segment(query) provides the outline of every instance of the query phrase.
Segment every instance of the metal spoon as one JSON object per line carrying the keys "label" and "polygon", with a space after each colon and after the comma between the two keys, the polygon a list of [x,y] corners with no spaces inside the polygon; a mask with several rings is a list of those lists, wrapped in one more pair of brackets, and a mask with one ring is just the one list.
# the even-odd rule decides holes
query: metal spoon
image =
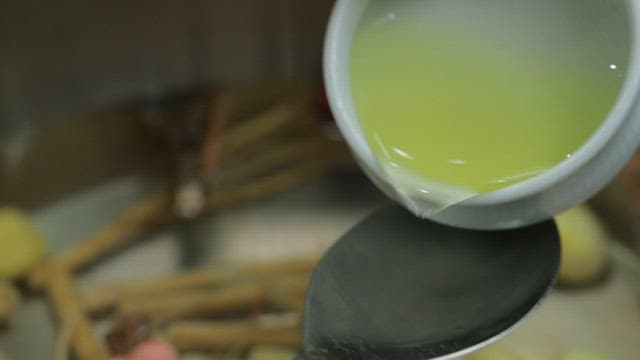
{"label": "metal spoon", "polygon": [[403,359],[449,359],[466,354],[503,337],[526,317],[547,293],[554,282],[560,263],[559,235],[553,220],[522,228],[503,231],[478,231],[453,228],[417,218],[399,206],[389,206],[369,216],[345,235],[326,253],[313,274],[307,296],[304,324],[304,348],[298,359]]}

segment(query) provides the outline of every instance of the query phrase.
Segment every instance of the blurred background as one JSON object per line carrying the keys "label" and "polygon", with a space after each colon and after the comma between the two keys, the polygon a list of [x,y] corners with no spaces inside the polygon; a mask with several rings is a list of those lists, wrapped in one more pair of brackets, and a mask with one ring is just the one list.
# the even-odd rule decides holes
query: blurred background
{"label": "blurred background", "polygon": [[[0,359],[96,359],[126,352],[149,338],[169,339],[185,359],[291,359],[300,345],[299,328],[306,283],[314,262],[328,246],[361,218],[388,202],[357,169],[334,128],[322,87],[322,41],[333,0],[313,0],[63,1],[51,4],[28,0],[18,2],[0,1],[0,293]],[[523,327],[476,359],[579,359],[637,359],[640,312],[640,158],[636,157],[615,182],[565,221],[568,229],[576,229],[578,240],[562,244],[573,268],[564,267],[558,288]]]}
{"label": "blurred background", "polygon": [[333,1],[314,0],[303,2],[288,0],[258,1],[253,0],[227,1],[189,1],[182,3],[171,1],[138,2],[118,1],[100,1],[90,4],[79,1],[64,1],[51,9],[34,0],[17,3],[3,2],[0,7],[3,108],[3,117],[55,117],[68,112],[127,101],[134,97],[170,90],[206,85],[220,86],[260,80],[304,79],[318,81],[320,77],[321,46],[325,24]]}
{"label": "blurred background", "polygon": [[[134,2],[100,2],[89,4],[78,1],[65,1],[52,8],[35,1],[15,3],[4,1],[0,4],[0,76],[0,133],[3,162],[13,162],[25,146],[20,140],[39,129],[93,110],[113,107],[142,99],[154,99],[171,92],[235,86],[258,82],[302,81],[308,84],[319,84],[321,77],[321,47],[325,23],[332,5],[332,1],[241,1]],[[17,196],[11,184],[5,184],[0,191],[3,197]],[[62,144],[56,151],[62,156],[67,156]],[[66,149],[75,149],[65,137]],[[40,178],[35,173],[29,173],[27,178]],[[85,141],[82,136],[74,136],[79,141]],[[30,181],[22,178],[16,182]]]}

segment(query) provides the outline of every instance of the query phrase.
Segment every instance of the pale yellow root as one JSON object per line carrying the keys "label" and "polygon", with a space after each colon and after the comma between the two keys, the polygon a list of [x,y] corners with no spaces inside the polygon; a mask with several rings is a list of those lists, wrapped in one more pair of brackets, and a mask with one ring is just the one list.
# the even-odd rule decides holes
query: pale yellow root
{"label": "pale yellow root", "polygon": [[561,284],[574,286],[588,284],[600,278],[606,270],[609,263],[609,255],[607,234],[596,216],[585,206],[579,206],[559,215],[556,219],[560,233],[562,249],[562,260],[558,279]]}
{"label": "pale yellow root", "polygon": [[18,292],[9,281],[0,280],[0,323],[8,321],[12,315],[16,312],[20,304],[20,297]]}
{"label": "pale yellow root", "polygon": [[44,257],[45,253],[45,248],[44,241],[42,236],[31,222],[27,215],[15,208],[0,208],[0,279],[10,279],[22,276],[32,267]]}

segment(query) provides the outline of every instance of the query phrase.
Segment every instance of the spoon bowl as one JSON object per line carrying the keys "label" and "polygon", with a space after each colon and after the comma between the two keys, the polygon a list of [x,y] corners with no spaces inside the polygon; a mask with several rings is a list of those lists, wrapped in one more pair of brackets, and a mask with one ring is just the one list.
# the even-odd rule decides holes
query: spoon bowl
{"label": "spoon bowl", "polygon": [[417,218],[400,206],[394,205],[382,209],[365,219],[346,234],[326,253],[313,274],[307,296],[304,320],[304,349],[300,359],[401,359],[405,360],[448,359],[466,354],[505,336],[530,313],[547,293],[554,282],[560,263],[559,237],[554,221],[549,221],[514,230],[482,231],[460,229]]}

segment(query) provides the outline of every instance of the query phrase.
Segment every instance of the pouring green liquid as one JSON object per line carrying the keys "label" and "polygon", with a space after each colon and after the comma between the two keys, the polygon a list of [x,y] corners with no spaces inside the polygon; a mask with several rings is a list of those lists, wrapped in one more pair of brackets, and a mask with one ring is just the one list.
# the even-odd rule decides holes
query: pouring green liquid
{"label": "pouring green liquid", "polygon": [[431,196],[440,208],[476,195],[500,189],[532,177],[556,165],[571,155],[588,139],[606,117],[614,104],[622,85],[626,63],[626,52],[610,44],[611,49],[594,47],[586,41],[589,35],[563,28],[561,21],[535,19],[536,14],[522,14],[522,25],[518,27],[517,10],[514,17],[503,21],[490,11],[473,11],[473,1],[457,0],[403,1],[374,1],[356,33],[351,56],[351,85],[360,125],[374,154],[398,191],[410,197]]}

